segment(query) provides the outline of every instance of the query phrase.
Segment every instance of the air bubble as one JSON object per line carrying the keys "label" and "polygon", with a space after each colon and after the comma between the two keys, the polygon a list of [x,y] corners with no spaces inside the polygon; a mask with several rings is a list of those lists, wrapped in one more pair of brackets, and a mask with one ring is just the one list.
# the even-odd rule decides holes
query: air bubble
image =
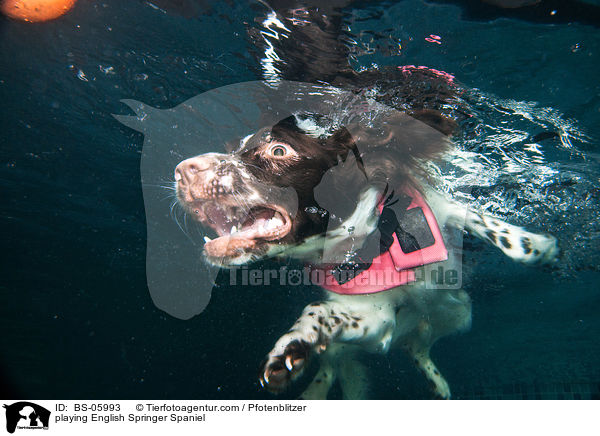
{"label": "air bubble", "polygon": [[85,81],[87,82],[88,80],[85,74],[82,70],[78,70],[77,76],[80,80]]}

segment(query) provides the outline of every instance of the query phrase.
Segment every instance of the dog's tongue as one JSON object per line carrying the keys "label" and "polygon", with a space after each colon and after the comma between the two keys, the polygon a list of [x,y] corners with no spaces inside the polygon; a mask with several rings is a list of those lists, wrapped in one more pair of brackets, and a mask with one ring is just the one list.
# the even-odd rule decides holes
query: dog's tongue
{"label": "dog's tongue", "polygon": [[210,241],[207,241],[204,246],[205,251],[208,256],[215,257],[236,256],[240,254],[240,250],[254,248],[256,244],[256,241],[247,237],[232,235],[223,236]]}

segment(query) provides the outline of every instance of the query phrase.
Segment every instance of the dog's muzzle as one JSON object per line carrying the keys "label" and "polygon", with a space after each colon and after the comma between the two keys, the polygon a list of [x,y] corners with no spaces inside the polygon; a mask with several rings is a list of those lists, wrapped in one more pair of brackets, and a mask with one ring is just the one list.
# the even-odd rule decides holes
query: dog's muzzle
{"label": "dog's muzzle", "polygon": [[292,227],[292,220],[288,211],[281,205],[266,201],[257,189],[245,179],[243,184],[240,171],[230,155],[209,153],[182,161],[176,168],[174,176],[177,184],[177,197],[183,208],[205,227],[213,230],[217,237],[213,239],[207,237],[204,248],[207,256],[214,258],[234,257],[257,249],[267,241],[274,241],[282,238],[290,232]]}

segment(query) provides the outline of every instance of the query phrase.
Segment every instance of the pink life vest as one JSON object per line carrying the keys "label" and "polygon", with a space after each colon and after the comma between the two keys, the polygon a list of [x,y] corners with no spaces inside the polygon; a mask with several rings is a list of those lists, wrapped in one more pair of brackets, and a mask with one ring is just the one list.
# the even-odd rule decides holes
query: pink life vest
{"label": "pink life vest", "polygon": [[[349,280],[344,280],[334,275],[335,270],[331,268],[319,268],[325,275],[324,283],[315,283],[328,290],[340,294],[366,294],[380,292],[416,281],[415,272],[411,268],[417,267],[441,261],[447,260],[448,253],[436,220],[433,213],[420,193],[412,190],[406,194],[412,199],[404,215],[409,217],[404,220],[402,224],[408,223],[408,227],[416,228],[420,236],[419,241],[415,244],[406,243],[405,237],[400,233],[402,225],[392,233],[393,241],[387,250],[383,252],[373,259],[369,267],[356,274]],[[382,202],[378,208],[381,215],[385,206]],[[410,238],[415,239],[408,233],[403,233]],[[398,238],[400,234],[402,241]]]}

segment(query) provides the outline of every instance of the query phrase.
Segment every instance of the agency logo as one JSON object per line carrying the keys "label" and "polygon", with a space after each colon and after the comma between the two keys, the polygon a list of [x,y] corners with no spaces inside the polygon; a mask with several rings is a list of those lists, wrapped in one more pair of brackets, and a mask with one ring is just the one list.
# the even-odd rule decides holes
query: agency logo
{"label": "agency logo", "polygon": [[43,407],[31,402],[20,401],[9,405],[2,405],[6,410],[6,428],[9,433],[14,433],[16,429],[48,429],[50,416],[51,412]]}

